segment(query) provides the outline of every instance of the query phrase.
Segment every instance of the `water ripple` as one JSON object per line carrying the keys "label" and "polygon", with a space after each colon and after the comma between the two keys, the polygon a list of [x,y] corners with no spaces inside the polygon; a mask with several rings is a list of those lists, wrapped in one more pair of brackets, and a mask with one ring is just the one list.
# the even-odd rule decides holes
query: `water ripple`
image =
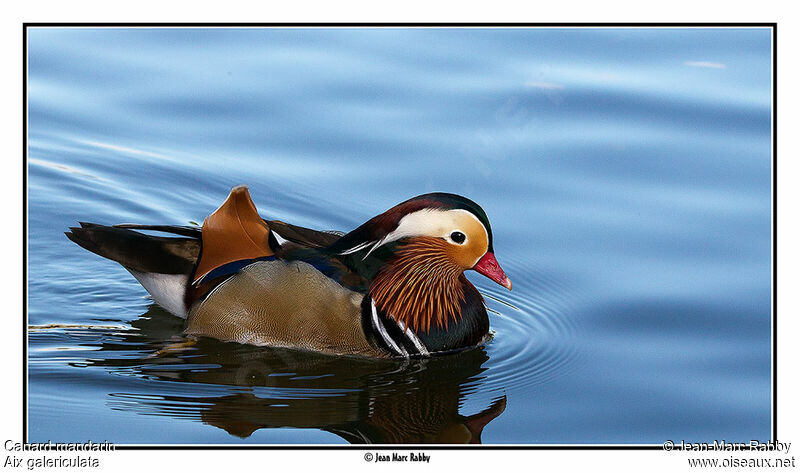
{"label": "water ripple", "polygon": [[489,308],[499,314],[491,317],[491,324],[495,335],[489,346],[490,362],[484,389],[494,390],[523,391],[532,386],[544,383],[567,374],[573,370],[581,357],[575,340],[579,337],[580,329],[574,317],[574,310],[579,306],[580,296],[576,291],[557,278],[535,270],[529,263],[513,259],[505,258],[502,264],[512,279],[515,288],[509,292],[495,285],[479,282],[480,291],[486,295]]}

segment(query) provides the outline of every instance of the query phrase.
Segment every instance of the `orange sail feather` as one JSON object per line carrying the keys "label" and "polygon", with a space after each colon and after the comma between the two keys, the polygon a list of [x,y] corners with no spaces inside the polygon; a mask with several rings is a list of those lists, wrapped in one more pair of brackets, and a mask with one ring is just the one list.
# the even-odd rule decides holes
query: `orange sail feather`
{"label": "orange sail feather", "polygon": [[258,213],[246,186],[238,186],[233,189],[224,203],[214,212],[205,219],[202,228],[202,248],[200,258],[195,273],[194,280],[198,280],[213,270],[227,263],[242,260],[270,256],[274,254],[269,245],[268,240],[270,229]]}

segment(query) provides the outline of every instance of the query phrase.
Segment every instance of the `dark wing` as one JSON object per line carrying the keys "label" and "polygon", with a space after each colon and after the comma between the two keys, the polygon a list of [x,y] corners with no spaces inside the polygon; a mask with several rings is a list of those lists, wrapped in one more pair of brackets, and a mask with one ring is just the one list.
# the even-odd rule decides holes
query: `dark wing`
{"label": "dark wing", "polygon": [[193,226],[160,225],[124,224],[117,224],[112,227],[139,230],[143,230],[156,231],[175,234],[193,238],[200,239],[202,234],[201,227]]}
{"label": "dark wing", "polygon": [[[314,250],[327,248],[341,238],[342,234],[314,230],[275,220],[267,221],[260,218],[245,185],[233,189],[224,203],[204,221],[203,227],[167,225],[120,224],[112,226],[83,223],[65,234],[73,241],[88,250],[115,261],[128,268],[145,273],[180,274],[191,274],[194,270],[193,279],[199,279],[218,268],[237,262],[269,257],[277,252],[279,257],[295,258],[295,253],[306,253],[321,266],[326,266],[324,254],[316,254]],[[138,231],[152,231],[170,233],[181,237],[169,237],[148,235]]]}
{"label": "dark wing", "polygon": [[126,267],[144,273],[179,274],[190,274],[200,253],[200,240],[194,238],[162,237],[143,234],[130,229],[80,222],[81,227],[71,227],[69,232],[64,232],[68,238],[82,247],[94,253],[117,262]]}
{"label": "dark wing", "polygon": [[330,246],[340,238],[343,234],[335,232],[315,230],[286,223],[278,220],[269,220],[267,223],[270,229],[277,233],[281,238],[305,247],[318,248],[324,248]]}
{"label": "dark wing", "polygon": [[[329,246],[343,236],[344,232],[326,231],[320,231],[290,224],[277,220],[265,220],[270,229],[274,231],[282,238],[302,246],[311,247],[325,247]],[[201,227],[191,226],[159,225],[123,224],[118,224],[113,227],[120,228],[165,232],[188,237],[200,239],[202,232]]]}

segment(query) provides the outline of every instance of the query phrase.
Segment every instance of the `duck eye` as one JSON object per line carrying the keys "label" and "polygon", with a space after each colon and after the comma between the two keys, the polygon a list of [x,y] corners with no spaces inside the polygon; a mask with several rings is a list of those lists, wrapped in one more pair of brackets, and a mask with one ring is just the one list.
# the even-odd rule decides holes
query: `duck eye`
{"label": "duck eye", "polygon": [[462,232],[456,231],[450,234],[450,236],[451,240],[458,244],[463,244],[466,239],[466,237]]}

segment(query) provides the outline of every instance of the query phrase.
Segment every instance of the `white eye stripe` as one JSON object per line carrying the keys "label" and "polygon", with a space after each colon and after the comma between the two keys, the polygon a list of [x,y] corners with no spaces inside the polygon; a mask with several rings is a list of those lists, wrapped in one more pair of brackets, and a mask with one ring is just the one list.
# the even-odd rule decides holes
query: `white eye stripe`
{"label": "white eye stripe", "polygon": [[426,236],[441,237],[452,241],[451,235],[455,232],[461,232],[467,240],[467,233],[460,228],[465,217],[477,223],[482,230],[488,241],[488,233],[484,225],[471,212],[461,209],[442,210],[430,209],[424,209],[405,216],[401,220],[396,230],[387,235],[382,241],[382,243],[393,241],[409,236]]}
{"label": "white eye stripe", "polygon": [[[436,209],[423,209],[404,216],[400,221],[396,229],[377,241],[371,241],[363,242],[339,254],[345,255],[357,252],[371,246],[365,255],[364,259],[375,250],[385,244],[408,237],[425,236],[438,237],[460,245],[465,245],[470,240],[466,232],[462,230],[463,219],[467,217],[477,223],[482,230],[488,242],[488,232],[482,222],[469,211],[461,209],[442,210]],[[454,241],[451,235],[456,232],[464,234],[464,241],[460,243]]]}

